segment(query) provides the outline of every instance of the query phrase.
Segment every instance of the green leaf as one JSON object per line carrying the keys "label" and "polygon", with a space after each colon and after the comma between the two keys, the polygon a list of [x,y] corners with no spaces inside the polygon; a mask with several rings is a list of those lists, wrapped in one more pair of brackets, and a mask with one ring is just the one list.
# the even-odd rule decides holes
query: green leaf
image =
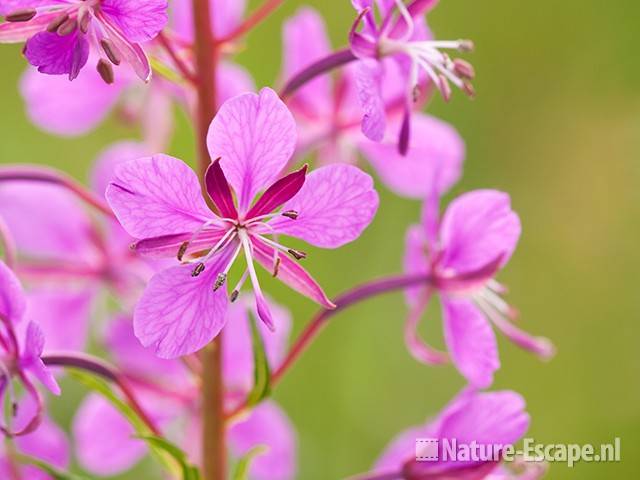
{"label": "green leaf", "polygon": [[249,471],[251,464],[256,457],[266,452],[269,448],[264,445],[259,445],[254,447],[243,457],[239,461],[236,465],[232,478],[232,480],[248,480]]}
{"label": "green leaf", "polygon": [[91,480],[89,477],[81,476],[66,472],[61,471],[45,462],[37,458],[21,454],[17,454],[16,457],[20,464],[30,465],[35,467],[47,474],[55,480]]}
{"label": "green leaf", "polygon": [[252,389],[247,398],[247,406],[250,407],[259,403],[270,394],[271,390],[270,380],[271,373],[262,337],[258,329],[255,318],[249,314],[251,326],[252,343],[254,362],[254,384]]}
{"label": "green leaf", "polygon": [[160,449],[168,454],[179,463],[182,470],[182,476],[183,480],[200,480],[200,474],[197,468],[190,464],[186,453],[178,447],[165,439],[151,435],[146,436],[139,436],[137,437],[147,442],[151,446]]}
{"label": "green leaf", "polygon": [[[133,408],[124,401],[114,392],[109,383],[101,378],[80,370],[74,369],[69,369],[69,373],[73,378],[81,383],[89,389],[101,395],[113,405],[131,424],[139,437],[143,439],[150,437],[156,438],[163,441],[167,445],[171,445],[175,451],[181,451],[178,447],[165,440],[155,437],[153,433],[147,425],[138,415]],[[171,473],[176,476],[180,475],[181,467],[180,462],[176,463],[176,459],[174,455],[170,454],[167,448],[161,448],[159,442],[153,443],[149,442],[151,452],[158,461]],[[189,476],[183,476],[184,480],[196,480],[200,477],[194,476],[190,471]]]}

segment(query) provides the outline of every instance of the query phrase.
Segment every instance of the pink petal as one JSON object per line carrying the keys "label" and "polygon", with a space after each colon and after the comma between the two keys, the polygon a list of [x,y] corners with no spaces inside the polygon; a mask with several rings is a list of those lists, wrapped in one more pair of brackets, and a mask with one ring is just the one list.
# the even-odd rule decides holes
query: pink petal
{"label": "pink petal", "polygon": [[357,239],[374,218],[379,201],[370,176],[352,165],[335,164],[319,168],[307,176],[306,182],[297,195],[283,206],[283,210],[295,210],[299,217],[295,220],[284,217],[278,217],[270,223],[276,232],[300,238],[313,245],[326,248],[336,248]]}
{"label": "pink petal", "polygon": [[73,33],[64,37],[47,31],[38,33],[29,39],[25,45],[24,54],[31,65],[38,67],[38,71],[45,74],[56,75],[68,74],[69,80],[76,79],[82,67],[86,64],[89,57],[89,42],[85,36],[77,30]]}
{"label": "pink petal", "polygon": [[227,178],[237,194],[241,211],[246,211],[256,194],[275,180],[292,156],[296,142],[296,127],[291,113],[273,90],[265,88],[258,94],[247,93],[233,98],[222,105],[212,123],[208,135],[208,146],[212,158],[221,158],[221,165]]}
{"label": "pink petal", "polygon": [[207,192],[212,201],[218,209],[221,215],[226,218],[237,219],[238,215],[230,187],[220,165],[220,159],[216,159],[207,169],[205,175],[205,181]]}
{"label": "pink petal", "polygon": [[45,351],[80,351],[84,350],[87,338],[89,321],[95,290],[87,288],[83,289],[76,289],[60,286],[44,286],[29,290],[28,297],[28,303],[27,318],[40,326],[46,339]]}
{"label": "pink petal", "polygon": [[110,146],[103,150],[96,159],[91,172],[91,187],[100,197],[104,195],[110,182],[114,181],[116,174],[116,167],[122,163],[144,157],[150,154],[149,149],[145,144],[133,141],[121,141]]}
{"label": "pink petal", "polygon": [[113,476],[130,469],[143,458],[147,450],[146,446],[143,441],[133,438],[135,434],[134,429],[126,419],[106,400],[96,394],[89,394],[80,406],[73,421],[72,430],[79,462],[82,467],[93,474],[103,476]]}
{"label": "pink petal", "polygon": [[200,185],[194,172],[180,160],[163,154],[125,162],[117,167],[114,181],[107,187],[106,198],[121,224],[130,235],[137,238],[144,238],[195,231],[213,216],[202,197]]}
{"label": "pink petal", "polygon": [[144,347],[152,347],[158,357],[170,359],[189,354],[201,349],[217,335],[226,322],[227,294],[225,287],[213,292],[213,286],[219,273],[223,271],[237,246],[233,243],[208,262],[204,271],[197,277],[191,276],[195,265],[186,265],[170,268],[155,275],[151,280],[136,307],[134,315],[134,324],[135,334]]}
{"label": "pink petal", "polygon": [[246,218],[253,218],[270,213],[274,211],[283,204],[288,201],[296,195],[304,185],[308,165],[304,165],[302,168],[278,180],[267,189],[246,215]]}
{"label": "pink petal", "polygon": [[359,102],[363,111],[362,126],[362,131],[366,137],[374,141],[379,142],[383,139],[386,126],[386,116],[385,107],[382,96],[382,81],[383,71],[381,66],[377,60],[363,60],[358,63],[356,74],[356,78]]}
{"label": "pink petal", "polygon": [[[300,72],[313,63],[328,55],[331,49],[323,18],[316,10],[310,7],[301,7],[283,26],[284,63],[282,75],[285,80]],[[330,115],[333,107],[331,100],[331,77],[327,75],[322,75],[307,84],[295,93],[291,100],[294,109],[303,111],[305,115],[313,117],[324,117]]]}
{"label": "pink petal", "polygon": [[[105,83],[94,68],[84,68],[72,83],[66,77],[42,75],[33,68],[29,68],[22,77],[20,85],[20,91],[26,103],[27,112],[33,124],[46,131],[57,135],[72,136],[79,135],[89,132],[105,119],[115,104],[125,85],[118,77],[115,83],[111,85]],[[93,92],[91,96],[85,94],[89,91]]]}
{"label": "pink petal", "polygon": [[[40,459],[60,469],[67,469],[70,459],[69,443],[65,433],[61,428],[52,421],[45,417],[42,422],[34,432],[23,436],[19,436],[15,438],[16,447],[20,453]],[[50,479],[51,478],[41,473],[37,474],[32,470],[23,469],[24,477],[30,480]],[[21,402],[19,409],[24,409],[24,403]]]}
{"label": "pink petal", "polygon": [[237,457],[243,456],[256,446],[263,445],[267,446],[267,451],[256,458],[251,465],[250,472],[251,478],[258,480],[292,480],[296,473],[297,440],[294,428],[287,416],[274,402],[268,401],[255,408],[247,419],[231,426],[228,433],[228,438],[232,453]]}
{"label": "pink petal", "polygon": [[168,4],[167,0],[145,0],[143,3],[138,0],[102,0],[100,4],[100,9],[110,18],[113,23],[130,42],[143,42],[153,39],[164,27],[169,19],[167,14]]}
{"label": "pink petal", "polygon": [[14,324],[19,322],[22,318],[26,310],[26,300],[24,292],[19,281],[13,272],[4,262],[0,260],[0,314]]}
{"label": "pink petal", "polygon": [[373,470],[380,473],[387,472],[398,472],[406,462],[415,459],[415,451],[416,439],[426,437],[423,426],[407,429],[396,436],[389,444],[375,463]]}
{"label": "pink petal", "polygon": [[[311,299],[327,309],[335,308],[335,305],[331,302],[318,283],[295,261],[283,254],[279,254],[280,262],[278,270],[277,278],[294,290]],[[269,272],[273,274],[275,253],[274,249],[260,241],[253,239],[252,241],[254,258]]]}
{"label": "pink petal", "polygon": [[[408,274],[415,274],[428,273],[430,268],[425,249],[427,244],[424,230],[421,225],[411,225],[407,231],[405,238],[404,272]],[[414,305],[417,303],[420,292],[424,291],[424,287],[419,286],[404,290],[409,304]]]}
{"label": "pink petal", "polygon": [[458,369],[472,385],[482,388],[489,387],[493,381],[493,374],[500,366],[496,338],[492,328],[488,321],[472,302],[467,300],[447,298],[443,300],[444,335],[446,343],[454,364]]}
{"label": "pink petal", "polygon": [[[225,384],[230,391],[249,391],[253,384],[254,363],[251,331],[249,325],[249,313],[256,316],[254,299],[243,294],[238,301],[229,306],[223,339],[223,363]],[[267,357],[272,370],[278,367],[285,355],[291,328],[291,315],[286,309],[273,301],[269,300],[269,305],[275,327],[272,332],[263,322],[256,322],[263,340]]]}
{"label": "pink petal", "polygon": [[416,113],[412,117],[412,129],[411,144],[406,156],[398,153],[397,140],[397,133],[389,134],[382,144],[364,140],[359,142],[359,148],[375,169],[385,185],[398,195],[422,199],[434,189],[440,196],[449,190],[460,178],[465,151],[464,143],[455,129],[448,124],[433,117]]}
{"label": "pink petal", "polygon": [[441,223],[440,240],[444,249],[442,265],[459,273],[476,270],[503,255],[502,266],[507,263],[515,248],[521,232],[520,220],[516,213],[511,210],[510,199],[508,194],[493,190],[477,190],[462,195],[452,202],[446,210]]}
{"label": "pink petal", "polygon": [[23,353],[20,359],[20,366],[34,376],[49,390],[55,395],[60,395],[61,391],[59,386],[52,373],[44,364],[40,358],[44,349],[45,340],[43,332],[37,324],[30,322],[27,327]]}
{"label": "pink petal", "polygon": [[238,95],[255,91],[255,84],[249,72],[242,66],[226,61],[221,61],[218,68],[216,81],[217,97],[217,102],[221,104]]}

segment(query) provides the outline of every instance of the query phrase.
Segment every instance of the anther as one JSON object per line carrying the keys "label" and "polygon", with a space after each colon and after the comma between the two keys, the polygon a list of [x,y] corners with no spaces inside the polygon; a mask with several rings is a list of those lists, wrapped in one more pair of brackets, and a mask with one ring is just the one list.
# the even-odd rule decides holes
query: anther
{"label": "anther", "polygon": [[469,79],[473,79],[475,76],[475,71],[472,65],[468,62],[464,60],[460,59],[455,59],[453,62],[453,69],[457,75],[463,78]]}
{"label": "anther", "polygon": [[36,16],[37,12],[35,9],[20,9],[9,14],[4,18],[8,22],[26,22],[32,19]]}
{"label": "anther", "polygon": [[278,256],[275,261],[272,275],[275,279],[278,275],[281,262],[281,260],[279,256]]}
{"label": "anther", "polygon": [[288,249],[287,252],[291,255],[297,260],[305,259],[307,256],[307,254],[305,252],[293,249]]}
{"label": "anther", "polygon": [[103,39],[100,43],[104,52],[107,56],[110,61],[115,65],[120,65],[121,61],[120,55],[111,41],[107,39]]}
{"label": "anther", "polygon": [[78,16],[78,21],[79,27],[82,33],[86,34],[88,31],[91,20],[91,16],[88,11],[89,10],[83,9],[81,9]]}
{"label": "anther", "polygon": [[297,211],[293,210],[288,210],[286,211],[281,213],[282,216],[295,220],[298,218],[299,214]]}
{"label": "anther", "polygon": [[223,286],[227,278],[227,274],[223,273],[219,273],[214,284],[213,290],[214,292],[216,291]]}
{"label": "anther", "polygon": [[111,64],[103,59],[99,59],[97,66],[97,70],[104,82],[108,84],[113,84],[115,79],[113,69]]}
{"label": "anther", "polygon": [[67,14],[62,14],[53,20],[48,24],[47,29],[48,32],[53,33],[57,31],[59,27],[69,19],[69,15]]}
{"label": "anther", "polygon": [[69,18],[64,21],[56,31],[59,36],[66,36],[72,33],[76,30],[77,26],[77,20],[73,18]]}
{"label": "anther", "polygon": [[474,50],[475,46],[472,40],[459,40],[458,50],[462,52],[470,52]]}
{"label": "anther", "polygon": [[475,98],[476,94],[476,92],[472,84],[468,82],[464,82],[462,88],[465,93],[471,98]]}
{"label": "anther", "polygon": [[240,292],[237,290],[233,290],[229,298],[231,303],[234,303],[238,298]]}
{"label": "anther", "polygon": [[417,103],[420,97],[420,89],[419,85],[415,85],[412,89],[412,99],[413,103]]}
{"label": "anther", "polygon": [[205,264],[203,263],[198,263],[192,272],[192,277],[196,277],[200,275],[205,269]]}
{"label": "anther", "polygon": [[188,248],[189,244],[189,243],[187,240],[180,245],[177,255],[177,257],[178,261],[182,261],[183,258]]}
{"label": "anther", "polygon": [[451,87],[448,80],[443,74],[439,74],[438,76],[439,82],[439,89],[445,101],[448,102],[450,101],[452,93]]}

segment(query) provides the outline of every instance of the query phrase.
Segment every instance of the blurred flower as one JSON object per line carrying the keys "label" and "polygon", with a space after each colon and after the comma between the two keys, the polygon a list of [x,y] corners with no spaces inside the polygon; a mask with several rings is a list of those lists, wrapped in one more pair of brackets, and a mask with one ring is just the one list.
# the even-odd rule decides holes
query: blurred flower
{"label": "blurred flower", "polygon": [[[422,79],[432,81],[447,101],[451,96],[450,82],[472,97],[474,93],[468,80],[474,77],[473,67],[460,59],[453,60],[440,49],[470,50],[474,46],[468,40],[450,41],[432,41],[432,36],[423,20],[423,14],[435,6],[438,0],[412,0],[407,4],[401,0],[351,0],[359,14],[353,25],[350,35],[351,51],[361,60],[357,66],[357,83],[358,95],[364,114],[362,121],[362,132],[372,140],[379,141],[383,139],[387,121],[387,115],[383,91],[387,83],[396,82],[395,78],[388,78],[389,60],[395,63],[399,70],[401,79],[399,84],[404,86],[404,115],[398,138],[399,151],[404,155],[408,150],[410,134],[410,118],[413,104],[418,95]],[[377,4],[381,19],[377,23],[374,10]]]}
{"label": "blurred flower", "polygon": [[[415,113],[413,121],[414,134],[406,156],[399,155],[395,143],[401,127],[405,93],[400,79],[396,80],[389,78],[383,93],[386,113],[391,125],[381,143],[373,142],[364,137],[360,131],[361,110],[358,104],[355,67],[348,65],[337,73],[335,81],[328,74],[317,78],[298,90],[289,100],[288,104],[294,114],[299,127],[300,140],[297,154],[301,156],[311,150],[317,151],[319,161],[323,164],[340,162],[355,164],[359,152],[369,161],[385,185],[398,195],[416,198],[424,198],[431,188],[430,183],[434,171],[448,172],[441,175],[443,193],[459,179],[465,150],[463,141],[453,127],[442,121],[422,113]],[[323,19],[316,11],[305,6],[293,17],[285,23],[283,36],[284,52],[284,64],[282,77],[289,78],[329,54],[330,47]],[[396,64],[388,64],[387,76],[401,77]]]}
{"label": "blurred flower", "polygon": [[510,321],[517,313],[499,295],[507,290],[492,278],[507,263],[515,249],[521,230],[519,217],[511,209],[509,195],[493,190],[477,190],[463,195],[453,200],[440,220],[437,192],[429,196],[424,205],[422,225],[409,227],[406,240],[405,270],[410,273],[431,273],[432,280],[429,286],[411,290],[407,296],[411,309],[406,328],[406,338],[410,351],[418,360],[428,363],[439,363],[445,360],[444,354],[433,350],[418,338],[417,325],[432,294],[438,291],[442,301],[445,341],[454,364],[470,383],[480,387],[487,387],[493,382],[493,372],[499,368],[497,345],[491,322],[511,340],[520,346],[546,358],[553,354],[553,347],[546,338],[534,338],[519,329]]}
{"label": "blurred flower", "polygon": [[152,40],[167,24],[167,0],[147,0],[143,3],[133,0],[88,0],[81,2],[73,0],[54,0],[50,2],[39,0],[25,0],[19,3],[19,10],[13,10],[18,6],[14,0],[0,0],[0,14],[5,15],[6,22],[0,26],[0,42],[25,42],[24,55],[31,64],[37,67],[39,72],[52,75],[68,75],[69,80],[74,80],[88,61],[91,50],[97,58],[97,70],[104,81],[111,84],[114,80],[113,66],[119,66],[123,60],[130,65],[139,78],[147,82],[151,77],[151,68],[148,58],[140,44]]}
{"label": "blurred flower", "polygon": [[[411,428],[398,435],[387,447],[382,455],[375,464],[374,471],[382,473],[397,474],[396,478],[404,480],[475,480],[501,478],[493,476],[500,463],[493,461],[481,461],[473,459],[447,459],[442,455],[444,441],[456,441],[458,445],[470,445],[475,442],[493,449],[515,444],[528,430],[530,419],[525,410],[525,401],[520,395],[512,391],[482,392],[467,389],[460,394],[434,419],[423,425]],[[438,459],[426,462],[416,460],[416,440],[422,438],[438,440]]]}
{"label": "blurred flower", "polygon": [[[244,94],[230,100],[221,107],[210,127],[208,142],[211,158],[219,158],[207,169],[205,181],[207,192],[219,215],[208,208],[195,173],[181,161],[166,155],[158,155],[121,164],[117,170],[115,179],[107,189],[107,199],[127,233],[138,239],[135,249],[143,254],[186,260],[186,264],[163,271],[153,277],[135,310],[135,333],[145,346],[153,346],[160,357],[171,358],[197,351],[214,338],[226,322],[227,292],[222,287],[236,258],[244,250],[247,268],[234,292],[238,291],[248,275],[252,281],[259,316],[268,326],[272,326],[271,315],[264,299],[253,264],[255,260],[292,288],[329,309],[333,306],[317,283],[294,261],[281,253],[289,254],[297,260],[305,258],[304,252],[285,246],[266,236],[284,234],[299,238],[319,247],[335,248],[355,240],[372,220],[378,205],[378,197],[369,176],[352,166],[334,165],[323,167],[306,177],[306,167],[275,181],[295,150],[296,126],[289,111],[272,90],[264,89],[258,94]],[[251,206],[258,193],[264,190],[264,194]],[[237,207],[232,191],[236,193]]]}
{"label": "blurred flower", "polygon": [[52,374],[39,357],[43,354],[45,338],[37,323],[30,322],[24,325],[23,319],[25,315],[27,304],[26,298],[18,279],[5,263],[0,261],[0,358],[0,397],[4,403],[5,395],[9,395],[14,418],[20,409],[14,390],[13,379],[17,378],[24,387],[27,394],[34,403],[33,414],[16,428],[10,425],[0,425],[0,430],[6,435],[10,436],[27,434],[35,430],[40,423],[43,407],[42,397],[31,381],[35,378],[49,390],[56,395],[60,395],[60,389]]}
{"label": "blurred flower", "polygon": [[[174,440],[186,450],[196,464],[200,461],[200,402],[197,381],[180,361],[160,359],[142,347],[133,334],[129,319],[122,317],[111,323],[106,344],[116,364],[134,389],[142,404],[162,430],[170,433],[176,423],[187,426]],[[143,442],[134,438],[134,429],[113,406],[97,395],[89,395],[82,404],[73,422],[73,432],[81,465],[91,473],[99,475],[117,475],[131,468],[147,454],[147,448]],[[256,446],[263,445],[268,449],[251,463],[250,477],[254,480],[289,480],[294,478],[296,469],[296,435],[289,419],[276,403],[268,400],[246,415],[230,422],[227,439],[232,456],[240,458]],[[253,299],[243,297],[229,307],[223,339],[223,370],[225,386],[225,404],[231,409],[244,400],[253,385],[253,355],[248,315],[256,315]],[[283,359],[291,326],[290,314],[282,307],[268,300],[276,329],[275,334],[262,324],[258,325],[271,369],[277,368]]]}

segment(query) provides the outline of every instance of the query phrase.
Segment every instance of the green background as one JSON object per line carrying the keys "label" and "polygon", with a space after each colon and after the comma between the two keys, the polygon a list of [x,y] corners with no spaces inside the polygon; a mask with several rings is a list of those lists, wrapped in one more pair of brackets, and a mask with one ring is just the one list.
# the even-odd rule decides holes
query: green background
{"label": "green background", "polygon": [[[511,388],[525,395],[533,420],[530,435],[543,443],[603,443],[622,437],[622,463],[580,465],[571,470],[560,464],[552,465],[549,479],[637,478],[640,473],[640,356],[638,350],[640,312],[638,243],[640,210],[640,66],[638,59],[640,4],[635,0],[489,1],[446,0],[430,16],[430,24],[439,38],[472,38],[477,50],[470,57],[478,73],[476,101],[469,101],[458,92],[447,106],[436,98],[429,111],[453,123],[465,138],[468,151],[464,177],[452,194],[487,186],[508,191],[523,222],[523,235],[516,254],[500,278],[511,287],[509,301],[520,309],[524,329],[551,337],[559,349],[554,361],[543,363],[500,338],[502,368],[496,376],[495,389]],[[338,316],[274,393],[288,411],[300,434],[300,479],[335,480],[367,469],[393,435],[437,412],[464,384],[452,367],[426,368],[411,360],[403,344],[402,327],[405,311],[402,297],[396,294],[372,301]],[[54,138],[38,131],[27,120],[15,84],[25,65],[17,47],[1,47],[0,162],[46,162],[84,179],[97,152],[117,138],[137,136],[112,121],[88,136],[72,140]],[[417,219],[420,205],[383,192],[378,218],[358,242],[337,251],[313,250],[306,264],[331,295],[372,277],[399,271],[405,228]],[[304,2],[290,0],[272,19],[251,34],[238,60],[252,71],[259,86],[272,85],[280,69],[280,23]],[[348,0],[307,1],[325,14],[335,46],[343,46],[354,15]],[[314,305],[272,282],[266,288],[293,311],[298,332],[314,311]],[[193,160],[192,134],[182,115],[171,153]],[[58,419],[69,421],[71,401],[52,400]],[[437,308],[430,312],[428,335],[440,339]],[[152,478],[147,462],[128,478]]]}

